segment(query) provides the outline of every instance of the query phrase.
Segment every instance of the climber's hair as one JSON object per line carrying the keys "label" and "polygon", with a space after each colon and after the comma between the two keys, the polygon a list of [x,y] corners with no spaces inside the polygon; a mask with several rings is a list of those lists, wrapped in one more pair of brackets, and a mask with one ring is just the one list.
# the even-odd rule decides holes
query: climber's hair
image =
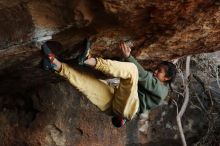
{"label": "climber's hair", "polygon": [[171,79],[169,79],[169,80],[164,83],[167,83],[168,84],[172,92],[173,90],[171,84],[173,83],[176,77],[177,71],[176,67],[173,63],[166,61],[162,61],[158,66],[158,68],[162,68],[161,67],[165,69],[166,76],[165,74],[165,76]]}

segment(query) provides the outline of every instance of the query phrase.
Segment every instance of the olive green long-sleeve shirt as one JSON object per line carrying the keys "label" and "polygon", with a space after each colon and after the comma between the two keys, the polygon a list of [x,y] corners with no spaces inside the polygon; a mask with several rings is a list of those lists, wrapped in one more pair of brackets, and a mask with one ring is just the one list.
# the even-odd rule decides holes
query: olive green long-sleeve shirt
{"label": "olive green long-sleeve shirt", "polygon": [[138,87],[138,93],[140,102],[139,113],[142,113],[155,107],[161,104],[168,94],[168,87],[158,79],[152,75],[154,74],[150,72],[145,70],[135,59],[134,57],[130,55],[127,59],[127,61],[134,63],[137,66],[139,74]]}

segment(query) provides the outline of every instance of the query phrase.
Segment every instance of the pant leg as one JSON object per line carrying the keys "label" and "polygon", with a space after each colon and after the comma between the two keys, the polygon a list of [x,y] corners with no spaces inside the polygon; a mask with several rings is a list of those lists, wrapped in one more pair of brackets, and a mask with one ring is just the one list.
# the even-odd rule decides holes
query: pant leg
{"label": "pant leg", "polygon": [[113,100],[113,111],[122,115],[126,118],[130,120],[135,116],[137,112],[139,107],[139,103],[138,92],[137,93],[138,87],[138,72],[137,68],[134,63],[126,62],[122,62],[109,60],[105,60],[101,58],[96,58],[97,62],[96,66],[95,68],[100,71],[111,76],[120,78],[120,83],[118,88],[116,89],[115,94]]}
{"label": "pant leg", "polygon": [[104,111],[112,106],[112,101],[114,93],[114,89],[103,82],[99,80],[91,75],[84,72],[80,72],[64,63],[62,63],[61,66],[61,71],[58,73],[65,78],[75,87],[81,92],[94,104],[100,109],[103,111]]}

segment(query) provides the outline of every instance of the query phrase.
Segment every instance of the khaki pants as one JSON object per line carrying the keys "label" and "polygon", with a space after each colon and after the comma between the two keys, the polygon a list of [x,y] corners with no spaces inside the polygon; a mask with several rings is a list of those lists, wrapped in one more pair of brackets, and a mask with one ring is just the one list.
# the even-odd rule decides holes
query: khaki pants
{"label": "khaki pants", "polygon": [[138,78],[138,72],[137,68],[133,63],[108,60],[105,60],[101,58],[96,58],[97,62],[95,69],[100,71],[108,75],[115,77],[120,78],[120,83],[118,87],[114,88],[99,80],[94,77],[90,74],[84,72],[80,72],[64,63],[62,63],[61,67],[61,71],[58,73],[65,78],[75,87],[81,92],[94,104],[101,110],[104,111],[111,107],[114,112],[121,115],[129,120],[133,119],[139,108],[139,102],[137,90]]}

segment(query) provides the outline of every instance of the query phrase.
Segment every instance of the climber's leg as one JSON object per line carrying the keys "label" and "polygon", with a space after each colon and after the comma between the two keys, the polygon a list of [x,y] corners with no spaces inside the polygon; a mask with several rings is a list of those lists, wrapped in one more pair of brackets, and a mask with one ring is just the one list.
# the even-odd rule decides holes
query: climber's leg
{"label": "climber's leg", "polygon": [[75,87],[86,96],[89,100],[103,111],[111,107],[114,93],[114,89],[103,82],[99,80],[90,74],[84,72],[80,72],[64,63],[61,63],[61,67],[58,73],[66,79]]}
{"label": "climber's leg", "polygon": [[138,110],[139,105],[138,92],[137,94],[138,78],[138,71],[136,66],[132,63],[126,62],[122,62],[109,60],[105,60],[101,58],[89,58],[83,63],[94,67],[98,70],[101,71],[106,74],[111,75],[111,76],[120,78],[120,82],[119,86],[116,90],[113,100],[113,111],[121,115],[129,120],[133,118]]}
{"label": "climber's leg", "polygon": [[[49,69],[55,70],[57,73],[65,78],[75,87],[85,95],[91,102],[97,106],[103,111],[111,107],[112,103],[112,99],[114,94],[114,89],[103,82],[97,79],[93,76],[90,74],[84,72],[80,72],[64,63],[61,63],[55,56],[47,46],[42,46],[44,54],[45,54],[44,61],[44,68]],[[84,55],[82,58],[87,56]]]}

